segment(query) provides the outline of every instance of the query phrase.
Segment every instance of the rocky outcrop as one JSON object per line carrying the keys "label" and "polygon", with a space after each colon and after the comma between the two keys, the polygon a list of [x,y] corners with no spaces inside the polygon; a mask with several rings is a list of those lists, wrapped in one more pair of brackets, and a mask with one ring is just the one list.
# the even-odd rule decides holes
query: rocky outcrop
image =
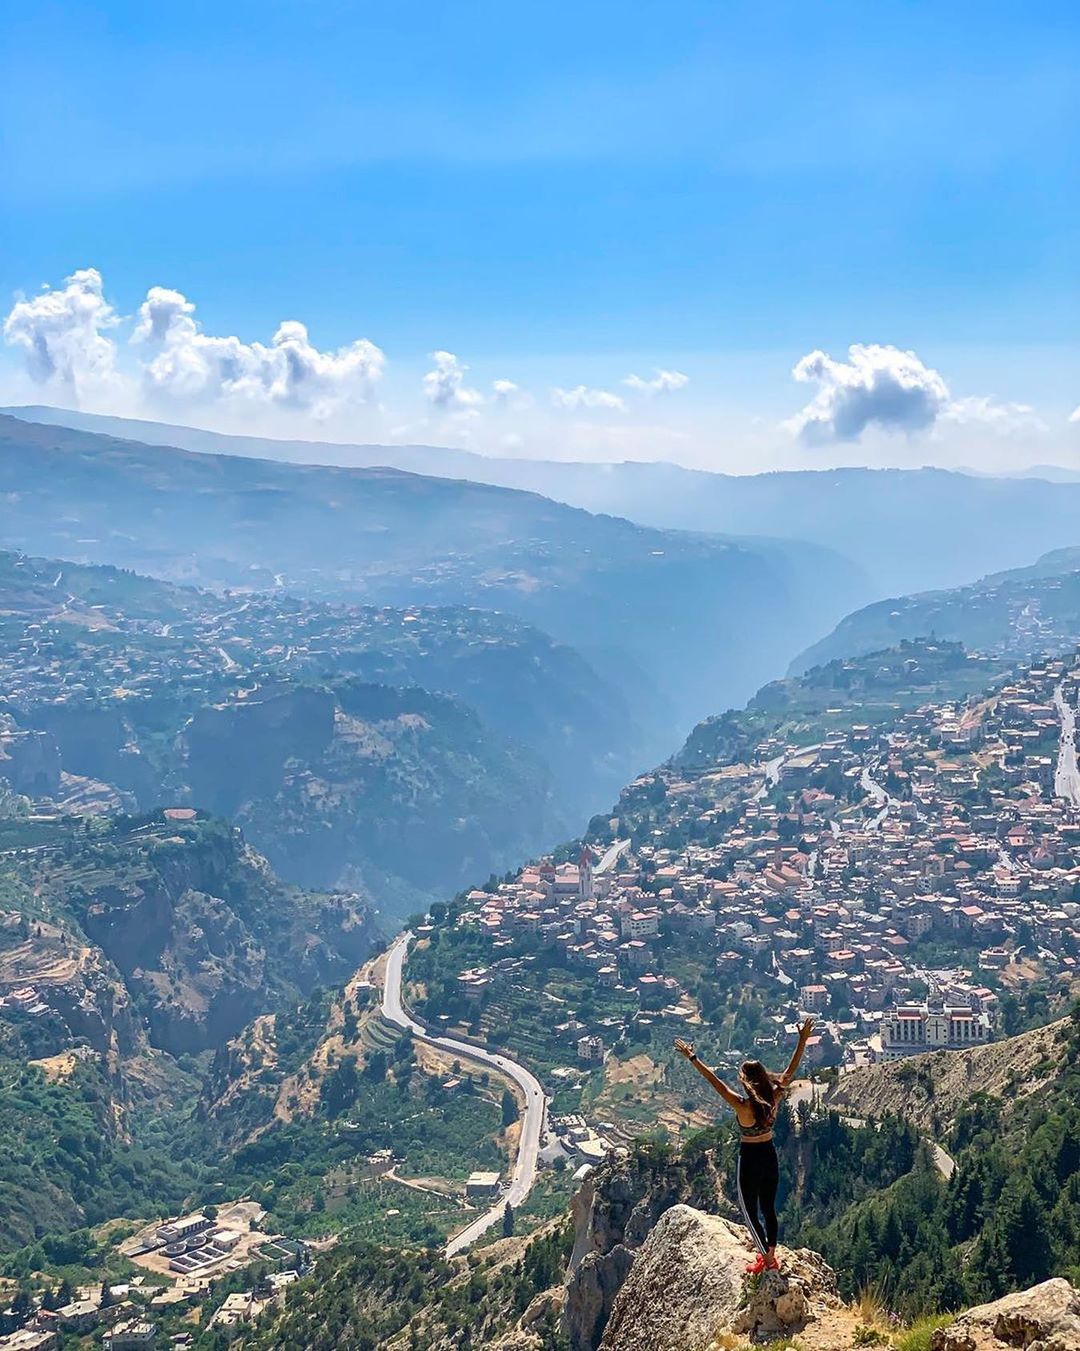
{"label": "rocky outcrop", "polygon": [[1066,1280],[1058,1278],[1046,1281],[1029,1289],[971,1309],[959,1316],[953,1324],[935,1331],[932,1342],[932,1351],[1002,1351],[1006,1348],[1024,1348],[1028,1351],[1080,1351],[1080,1292]]}
{"label": "rocky outcrop", "polygon": [[44,732],[0,728],[0,778],[6,779],[14,792],[37,798],[55,796],[60,787],[60,753],[54,738]]}
{"label": "rocky outcrop", "polygon": [[672,1207],[689,1200],[713,1210],[729,1208],[711,1151],[705,1150],[681,1160],[639,1151],[624,1159],[611,1160],[585,1181],[571,1203],[576,1236],[570,1262],[562,1326],[572,1351],[594,1351],[598,1347],[616,1298],[634,1260],[634,1254],[646,1240],[662,1215]]}
{"label": "rocky outcrop", "polygon": [[636,1257],[616,1300],[600,1346],[601,1351],[700,1351],[714,1344],[769,1342],[799,1335],[802,1346],[850,1346],[853,1318],[839,1300],[834,1274],[818,1255],[808,1250],[780,1250],[783,1271],[748,1278],[744,1269],[755,1253],[743,1229],[724,1219],[678,1204],[663,1215]]}
{"label": "rocky outcrop", "polygon": [[572,1351],[591,1351],[599,1345],[619,1292],[629,1273],[634,1259],[634,1251],[622,1244],[618,1244],[605,1254],[590,1253],[569,1279],[562,1323]]}

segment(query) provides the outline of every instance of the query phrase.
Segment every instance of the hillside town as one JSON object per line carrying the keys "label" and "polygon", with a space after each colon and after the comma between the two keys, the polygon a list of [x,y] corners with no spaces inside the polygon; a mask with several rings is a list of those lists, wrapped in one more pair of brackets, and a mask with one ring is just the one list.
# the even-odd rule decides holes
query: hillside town
{"label": "hillside town", "polygon": [[[651,832],[652,842],[622,838],[559,863],[547,858],[497,886],[467,894],[455,922],[491,937],[491,963],[460,972],[457,993],[474,1008],[521,979],[539,950],[581,973],[588,987],[635,995],[620,1022],[605,1004],[597,1021],[571,1018],[555,1031],[580,1067],[596,1067],[634,1024],[661,1022],[683,1036],[703,1023],[695,990],[683,987],[663,957],[681,945],[707,950],[715,982],[730,987],[753,984],[767,991],[772,1014],[757,1031],[755,1046],[785,1048],[805,1015],[819,1023],[807,1049],[807,1064],[849,1067],[940,1048],[965,1049],[1002,1035],[1002,1003],[1036,984],[1067,988],[1080,974],[1080,795],[1073,731],[1080,665],[1074,657],[1034,664],[983,698],[917,707],[880,728],[855,722],[810,744],[765,739],[753,760],[690,773],[669,765],[628,789],[663,798],[662,828]],[[614,816],[611,831],[626,827],[625,818]]]}

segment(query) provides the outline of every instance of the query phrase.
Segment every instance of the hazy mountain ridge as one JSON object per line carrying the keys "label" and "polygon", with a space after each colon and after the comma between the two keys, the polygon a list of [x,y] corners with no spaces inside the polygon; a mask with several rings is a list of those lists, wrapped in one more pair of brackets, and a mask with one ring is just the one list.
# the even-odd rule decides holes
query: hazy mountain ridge
{"label": "hazy mountain ridge", "polygon": [[686,468],[667,462],[596,463],[500,458],[447,447],[355,445],[223,435],[203,430],[38,407],[10,410],[29,419],[201,450],[311,463],[384,466],[531,491],[595,512],[615,514],[654,527],[797,538],[843,552],[869,577],[872,592],[881,595],[960,585],[977,575],[1017,566],[1050,547],[1072,546],[1080,488],[1073,470],[1000,477],[932,468],[875,470],[858,467],[735,475]]}
{"label": "hazy mountain ridge", "polygon": [[0,418],[0,460],[19,511],[6,513],[0,543],[32,552],[121,565],[177,580],[209,585],[272,588],[276,581],[307,597],[396,605],[473,605],[510,612],[575,648],[622,693],[646,737],[644,763],[666,753],[688,725],[718,704],[744,697],[868,591],[858,571],[828,548],[784,539],[751,539],[648,529],[618,518],[588,514],[529,493],[384,469],[325,468],[188,452]]}
{"label": "hazy mountain ridge", "polygon": [[861,656],[909,640],[930,636],[960,642],[971,649],[999,656],[1019,658],[1058,653],[1074,645],[1080,632],[1080,549],[1073,547],[1049,551],[1031,565],[992,574],[963,587],[892,598],[858,609],[793,661],[789,673],[798,674],[832,660]]}

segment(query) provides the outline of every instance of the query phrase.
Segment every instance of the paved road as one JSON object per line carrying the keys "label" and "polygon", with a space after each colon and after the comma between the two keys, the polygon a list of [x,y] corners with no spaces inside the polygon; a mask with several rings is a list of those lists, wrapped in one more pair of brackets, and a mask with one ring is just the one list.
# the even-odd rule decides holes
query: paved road
{"label": "paved road", "polygon": [[382,997],[381,1013],[388,1021],[410,1032],[418,1039],[450,1053],[459,1059],[472,1061],[492,1068],[516,1083],[524,1094],[526,1106],[521,1125],[518,1150],[508,1190],[502,1194],[494,1205],[451,1239],[447,1246],[447,1255],[452,1256],[468,1247],[489,1228],[501,1221],[506,1203],[516,1208],[526,1199],[535,1181],[546,1112],[546,1101],[541,1084],[532,1073],[516,1062],[499,1053],[484,1050],[468,1042],[432,1034],[403,1007],[401,992],[403,967],[408,945],[413,935],[408,930],[397,938],[388,950]]}
{"label": "paved road", "polygon": [[1055,690],[1054,700],[1062,723],[1058,761],[1056,769],[1054,791],[1057,796],[1065,798],[1075,806],[1080,806],[1080,772],[1078,768],[1075,738],[1076,730],[1076,719],[1075,712],[1064,699],[1062,685]]}
{"label": "paved road", "polygon": [[780,780],[780,771],[782,767],[788,760],[820,750],[824,743],[813,743],[815,744],[795,748],[794,750],[784,752],[765,762],[762,766],[764,773],[764,782],[753,796],[753,801],[762,801]]}
{"label": "paved road", "polygon": [[869,829],[879,829],[891,808],[901,805],[899,801],[891,796],[883,786],[873,779],[869,768],[863,767],[860,778],[860,785],[864,792],[868,793],[880,809],[869,825]]}

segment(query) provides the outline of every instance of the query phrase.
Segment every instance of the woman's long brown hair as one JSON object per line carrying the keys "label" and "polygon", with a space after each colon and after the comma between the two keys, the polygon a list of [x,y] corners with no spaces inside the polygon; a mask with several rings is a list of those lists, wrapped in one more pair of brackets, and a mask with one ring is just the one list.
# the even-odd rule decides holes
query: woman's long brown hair
{"label": "woman's long brown hair", "polygon": [[763,1128],[768,1125],[781,1095],[781,1081],[779,1076],[773,1074],[759,1061],[744,1061],[740,1070],[740,1079],[746,1091],[757,1125]]}

